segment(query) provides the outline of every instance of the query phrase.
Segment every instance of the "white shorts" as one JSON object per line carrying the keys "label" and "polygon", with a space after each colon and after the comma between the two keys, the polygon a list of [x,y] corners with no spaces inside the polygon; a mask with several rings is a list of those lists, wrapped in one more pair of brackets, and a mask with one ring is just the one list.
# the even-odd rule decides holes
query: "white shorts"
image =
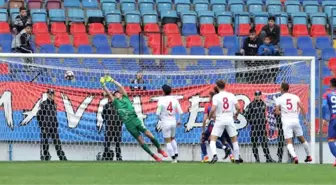
{"label": "white shorts", "polygon": [[163,123],[162,126],[162,133],[164,138],[168,138],[175,137],[176,129],[176,123]]}
{"label": "white shorts", "polygon": [[283,124],[284,138],[287,139],[293,138],[293,133],[294,133],[296,137],[303,136],[303,133],[302,128],[298,120],[285,120],[287,121],[282,121]]}
{"label": "white shorts", "polygon": [[238,134],[237,130],[233,121],[228,121],[224,122],[215,122],[211,134],[212,135],[219,137],[221,137],[224,131],[225,130],[226,130],[229,136],[229,137],[233,137],[238,135]]}

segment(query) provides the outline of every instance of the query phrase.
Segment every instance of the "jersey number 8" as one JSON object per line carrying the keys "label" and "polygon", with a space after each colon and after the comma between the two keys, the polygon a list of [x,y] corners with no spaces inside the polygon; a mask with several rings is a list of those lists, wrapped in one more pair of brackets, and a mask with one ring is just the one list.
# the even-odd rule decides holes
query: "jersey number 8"
{"label": "jersey number 8", "polygon": [[229,108],[229,104],[228,99],[229,98],[225,97],[223,99],[223,107],[225,110]]}

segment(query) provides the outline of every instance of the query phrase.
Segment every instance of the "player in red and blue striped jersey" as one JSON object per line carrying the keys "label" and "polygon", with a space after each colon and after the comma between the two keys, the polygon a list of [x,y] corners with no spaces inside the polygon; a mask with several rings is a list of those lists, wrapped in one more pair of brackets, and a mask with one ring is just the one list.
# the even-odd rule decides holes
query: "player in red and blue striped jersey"
{"label": "player in red and blue striped jersey", "polygon": [[328,124],[329,122],[328,131],[328,144],[331,152],[335,158],[335,162],[334,162],[333,166],[336,167],[336,78],[332,78],[330,81],[330,87],[331,89],[324,94],[323,99],[322,115],[323,119],[323,124]]}

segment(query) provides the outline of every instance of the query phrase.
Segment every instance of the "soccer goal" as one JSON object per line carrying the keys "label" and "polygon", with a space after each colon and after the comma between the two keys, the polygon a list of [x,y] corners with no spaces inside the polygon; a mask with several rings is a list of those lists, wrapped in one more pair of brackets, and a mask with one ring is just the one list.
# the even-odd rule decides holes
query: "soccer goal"
{"label": "soccer goal", "polygon": [[[153,132],[165,149],[158,118],[155,114],[157,101],[162,96],[161,85],[166,84],[173,86],[173,93],[180,102],[184,113],[182,117],[182,125],[176,130],[176,138],[179,148],[179,160],[186,161],[201,161],[201,153],[200,142],[204,108],[209,101],[209,93],[213,91],[214,83],[220,78],[227,82],[227,90],[235,94],[241,104],[241,109],[244,110],[254,98],[255,91],[262,91],[262,100],[266,103],[265,112],[266,120],[253,115],[248,119],[255,119],[260,125],[253,125],[256,136],[252,136],[252,127],[245,114],[240,114],[236,123],[240,148],[241,158],[247,162],[254,162],[256,153],[254,147],[258,148],[261,163],[266,161],[264,151],[266,142],[272,158],[277,161],[281,158],[283,163],[289,160],[284,142],[281,124],[274,114],[275,100],[280,94],[280,82],[286,82],[290,84],[290,92],[297,94],[301,99],[307,111],[310,125],[302,125],[305,137],[310,143],[313,160],[316,161],[315,140],[315,59],[311,57],[254,57],[232,56],[138,55],[101,55],[93,54],[87,55],[65,54],[12,54],[0,53],[1,60],[0,69],[0,92],[1,96],[0,125],[0,160],[24,161],[41,159],[41,152],[47,143],[41,143],[42,132],[36,119],[41,102],[47,99],[47,89],[53,89],[55,93],[55,100],[57,112],[57,128],[49,133],[49,150],[52,160],[58,160],[53,134],[58,134],[61,143],[55,143],[61,146],[68,160],[111,160],[112,155],[116,159],[115,143],[120,141],[122,160],[139,160],[146,161],[151,159],[124,128],[120,131],[116,127],[107,124],[104,117],[104,105],[108,103],[108,99],[104,95],[99,81],[100,77],[109,74],[126,87],[138,116],[149,130]],[[302,145],[295,145],[295,149],[301,163],[305,159],[305,154]],[[68,80],[64,76],[70,69],[74,74],[74,79]],[[218,148],[218,152],[221,161],[229,162],[229,159],[223,160],[224,153]],[[117,88],[108,83],[108,88],[112,90]],[[108,151],[110,158],[102,156]],[[142,77],[134,81],[137,75]],[[209,158],[212,154],[208,148]]]}

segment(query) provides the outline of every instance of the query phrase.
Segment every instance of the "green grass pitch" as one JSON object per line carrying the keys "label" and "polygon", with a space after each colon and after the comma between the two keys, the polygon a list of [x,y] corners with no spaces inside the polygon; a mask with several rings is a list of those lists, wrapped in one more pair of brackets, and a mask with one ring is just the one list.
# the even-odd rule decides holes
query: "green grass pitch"
{"label": "green grass pitch", "polygon": [[284,184],[288,185],[301,184],[313,184],[317,185],[324,184],[336,184],[336,176],[335,169],[330,165],[315,165],[301,164],[297,165],[291,164],[242,164],[238,165],[229,163],[217,163],[212,165],[201,163],[180,163],[176,164],[166,163],[142,162],[2,162],[0,165],[0,185],[11,184],[29,184],[33,185],[42,184],[55,184],[64,185],[68,184],[85,185],[124,184],[134,184],[138,185],[147,184],[182,184],[198,185],[217,184],[270,184]]}

